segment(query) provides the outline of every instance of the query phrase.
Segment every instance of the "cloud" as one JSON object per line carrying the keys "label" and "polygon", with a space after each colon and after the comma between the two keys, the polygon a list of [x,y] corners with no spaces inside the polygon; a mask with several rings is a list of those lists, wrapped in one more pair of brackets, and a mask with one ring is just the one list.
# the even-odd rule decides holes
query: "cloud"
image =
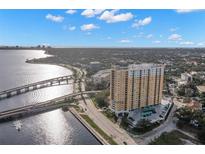
{"label": "cloud", "polygon": [[65,25],[63,26],[63,30],[67,30],[72,31],[76,30],[76,26],[68,25],[69,26]]}
{"label": "cloud", "polygon": [[132,19],[133,18],[133,14],[129,12],[128,13],[124,13],[116,14],[119,10],[110,10],[112,11],[107,11],[103,12],[103,14],[98,18],[101,20],[107,21],[105,22],[107,23],[111,23],[124,22]]}
{"label": "cloud", "polygon": [[85,10],[80,14],[88,18],[94,17],[96,15],[102,14],[101,13],[105,10],[103,9],[87,9]]}
{"label": "cloud", "polygon": [[160,44],[162,42],[158,40],[154,41],[153,42],[153,43],[158,44]]}
{"label": "cloud", "polygon": [[141,26],[145,26],[151,23],[152,21],[152,17],[150,16],[148,17],[147,17],[141,20],[137,20],[136,22],[132,24],[132,27],[137,27],[137,28]]}
{"label": "cloud", "polygon": [[168,40],[177,41],[182,40],[182,36],[178,34],[171,34],[168,38]]}
{"label": "cloud", "polygon": [[151,34],[149,34],[145,37],[148,39],[152,38],[154,36]]}
{"label": "cloud", "polygon": [[77,13],[77,11],[72,9],[66,11],[67,14],[72,14],[70,15]]}
{"label": "cloud", "polygon": [[120,40],[120,43],[131,43],[133,41],[126,39],[122,39],[124,40]]}
{"label": "cloud", "polygon": [[198,9],[179,9],[175,11],[178,13],[189,13],[199,11],[203,10],[201,9],[202,10]]}
{"label": "cloud", "polygon": [[48,47],[49,46],[51,45],[48,43],[43,43],[40,45]]}
{"label": "cloud", "polygon": [[85,24],[81,26],[81,30],[84,31],[90,31],[91,30],[100,28],[101,27],[94,25],[96,24]]}
{"label": "cloud", "polygon": [[77,28],[75,26],[71,26],[67,28],[71,31],[73,31]]}
{"label": "cloud", "polygon": [[50,20],[54,22],[61,22],[65,19],[64,18],[63,16],[56,16],[51,14],[47,14],[46,17],[46,19]]}
{"label": "cloud", "polygon": [[199,42],[198,44],[197,42],[197,46],[205,46],[205,42]]}
{"label": "cloud", "polygon": [[183,45],[194,45],[194,42],[188,41],[183,41],[185,42],[181,42],[178,44]]}

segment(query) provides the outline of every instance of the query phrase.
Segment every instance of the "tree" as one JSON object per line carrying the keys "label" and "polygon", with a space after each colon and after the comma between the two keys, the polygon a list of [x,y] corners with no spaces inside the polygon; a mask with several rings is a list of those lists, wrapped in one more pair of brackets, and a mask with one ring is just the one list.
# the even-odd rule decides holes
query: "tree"
{"label": "tree", "polygon": [[201,142],[201,143],[205,144],[205,128],[204,128],[197,133],[198,138]]}
{"label": "tree", "polygon": [[185,88],[182,84],[181,87],[180,85],[177,91],[178,95],[180,96],[184,96],[185,94]]}
{"label": "tree", "polygon": [[203,111],[198,110],[194,110],[194,111],[186,107],[185,108],[181,108],[179,109],[175,112],[175,116],[179,119],[177,123],[177,126],[180,128],[187,127],[185,126],[192,124],[190,125],[194,126],[196,125],[192,125],[197,122],[198,124],[197,129],[199,130],[203,128],[205,128],[205,116],[203,112]]}
{"label": "tree", "polygon": [[199,110],[197,110],[193,112],[192,115],[192,120],[202,121],[204,116],[203,113],[203,111]]}
{"label": "tree", "polygon": [[175,116],[181,121],[186,122],[184,123],[189,123],[192,119],[192,113],[191,109],[184,107],[186,108],[182,108],[178,109],[175,113]]}
{"label": "tree", "polygon": [[86,90],[104,90],[108,88],[108,85],[109,83],[105,81],[103,81],[99,83],[95,83],[92,81],[86,80]]}
{"label": "tree", "polygon": [[108,83],[107,82],[103,80],[102,82],[98,83],[95,85],[97,91],[98,90],[103,90],[107,88],[108,87]]}
{"label": "tree", "polygon": [[189,82],[188,84],[184,85],[180,85],[177,92],[179,96],[191,97],[195,97],[199,95],[198,92],[196,85],[194,82]]}
{"label": "tree", "polygon": [[99,93],[98,93],[95,98],[97,104],[100,108],[105,107],[109,106],[108,105],[107,100],[106,102],[107,96],[107,95],[106,91],[104,91]]}
{"label": "tree", "polygon": [[150,120],[146,119],[140,119],[137,124],[135,128],[133,129],[136,131],[142,132],[146,132],[150,130],[152,126],[152,124]]}
{"label": "tree", "polygon": [[193,83],[198,86],[199,85],[203,84],[204,80],[198,75],[194,75],[196,76],[193,76]]}
{"label": "tree", "polygon": [[125,129],[127,129],[129,125],[127,117],[128,117],[128,114],[125,113],[122,118],[120,124],[121,127]]}

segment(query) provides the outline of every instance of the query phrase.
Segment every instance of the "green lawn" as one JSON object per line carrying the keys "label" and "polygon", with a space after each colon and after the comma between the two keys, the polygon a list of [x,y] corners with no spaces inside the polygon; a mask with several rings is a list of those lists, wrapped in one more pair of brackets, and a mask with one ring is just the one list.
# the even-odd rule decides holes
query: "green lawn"
{"label": "green lawn", "polygon": [[109,136],[100,128],[92,121],[93,120],[89,118],[89,116],[82,114],[80,115],[95,129],[109,144],[113,145],[117,145],[117,143]]}
{"label": "green lawn", "polygon": [[90,97],[96,108],[99,109],[99,108],[96,102],[95,97]]}
{"label": "green lawn", "polygon": [[194,142],[190,137],[176,130],[170,132],[169,133],[167,132],[162,133],[160,137],[156,138],[155,140],[148,144],[153,145],[182,145],[185,143],[180,139],[190,140],[188,141]]}

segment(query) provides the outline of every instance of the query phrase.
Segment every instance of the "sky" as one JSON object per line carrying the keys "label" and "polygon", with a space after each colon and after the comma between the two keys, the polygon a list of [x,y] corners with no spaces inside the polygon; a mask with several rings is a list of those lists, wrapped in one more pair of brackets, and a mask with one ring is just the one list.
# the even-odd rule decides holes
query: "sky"
{"label": "sky", "polygon": [[96,10],[92,9],[84,10],[77,9],[79,10],[0,10],[0,45],[16,45],[27,46],[46,45],[64,47],[205,47],[205,10]]}

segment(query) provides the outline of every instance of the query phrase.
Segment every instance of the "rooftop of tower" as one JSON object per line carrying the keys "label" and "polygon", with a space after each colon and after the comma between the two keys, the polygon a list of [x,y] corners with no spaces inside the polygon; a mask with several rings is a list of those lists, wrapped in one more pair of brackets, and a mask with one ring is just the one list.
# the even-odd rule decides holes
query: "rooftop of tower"
{"label": "rooftop of tower", "polygon": [[122,66],[124,67],[122,67],[118,65],[115,65],[111,67],[114,69],[120,69],[118,70],[122,69],[126,69],[124,70],[128,69],[131,70],[135,69],[133,70],[140,69],[148,69],[160,67],[164,67],[165,65],[164,64],[160,64],[148,63],[144,63],[140,64],[133,64],[129,65],[126,67]]}

